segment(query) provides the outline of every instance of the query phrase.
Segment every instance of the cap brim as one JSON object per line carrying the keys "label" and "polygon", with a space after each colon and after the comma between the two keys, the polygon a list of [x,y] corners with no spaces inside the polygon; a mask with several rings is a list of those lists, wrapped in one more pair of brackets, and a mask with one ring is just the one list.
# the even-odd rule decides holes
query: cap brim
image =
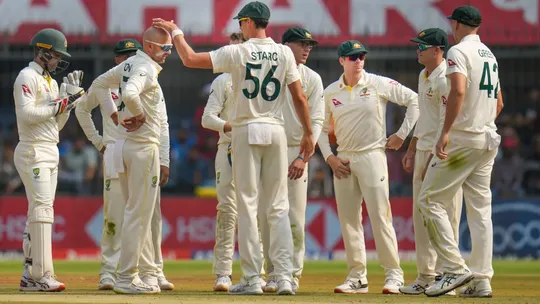
{"label": "cap brim", "polygon": [[417,38],[413,38],[409,40],[412,42],[415,42],[416,43],[428,45],[430,43],[427,43],[427,42],[420,39],[416,37]]}
{"label": "cap brim", "polygon": [[113,52],[118,55],[122,55],[126,53],[135,52],[139,49],[136,48],[132,48],[134,49],[125,49]]}
{"label": "cap brim", "polygon": [[283,43],[288,43],[300,41],[301,42],[308,42],[314,44],[312,45],[317,45],[318,43],[319,42],[313,39],[299,38],[301,39],[294,39],[286,41]]}
{"label": "cap brim", "polygon": [[52,49],[54,50],[52,51],[62,54],[64,56],[71,58],[71,55],[69,53],[62,51]]}
{"label": "cap brim", "polygon": [[453,20],[457,20],[451,15],[446,17],[448,18],[446,19]]}
{"label": "cap brim", "polygon": [[356,54],[363,53],[367,54],[368,52],[367,50],[363,49],[355,49],[353,50],[352,50],[342,55],[343,56],[348,56]]}
{"label": "cap brim", "polygon": [[232,18],[234,19],[238,19],[243,18],[242,16],[238,15]]}

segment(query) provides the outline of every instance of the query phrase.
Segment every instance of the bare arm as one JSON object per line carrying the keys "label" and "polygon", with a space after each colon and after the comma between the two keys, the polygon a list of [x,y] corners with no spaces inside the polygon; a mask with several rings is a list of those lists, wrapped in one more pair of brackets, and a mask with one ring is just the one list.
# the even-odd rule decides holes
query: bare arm
{"label": "bare arm", "polygon": [[[448,134],[455,120],[459,114],[463,103],[466,91],[466,84],[467,80],[466,76],[460,73],[453,73],[448,76],[451,83],[451,87],[447,103],[445,116],[442,134]],[[502,102],[502,96],[501,99]]]}
{"label": "bare arm", "polygon": [[309,107],[307,100],[307,98],[304,93],[302,89],[300,80],[298,80],[288,85],[293,101],[297,115],[302,125],[305,135],[312,135],[313,133],[312,127],[310,122]]}
{"label": "bare arm", "polygon": [[497,118],[504,107],[504,104],[502,95],[502,91],[500,91],[498,92],[497,105]]}

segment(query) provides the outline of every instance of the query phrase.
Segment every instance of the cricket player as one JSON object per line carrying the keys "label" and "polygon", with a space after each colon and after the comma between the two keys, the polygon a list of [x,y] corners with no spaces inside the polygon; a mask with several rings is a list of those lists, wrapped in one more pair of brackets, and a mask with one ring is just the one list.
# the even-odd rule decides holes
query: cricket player
{"label": "cricket player", "polygon": [[77,71],[69,74],[60,87],[50,75],[64,71],[69,64],[61,58],[71,56],[67,51],[67,41],[63,33],[54,29],[49,28],[38,31],[29,44],[34,47],[34,60],[19,73],[15,81],[13,91],[19,140],[14,152],[14,162],[19,175],[23,182],[28,202],[27,220],[23,238],[23,250],[25,258],[23,274],[20,283],[20,291],[63,291],[66,285],[56,280],[53,266],[52,249],[52,225],[54,221],[53,205],[57,184],[59,157],[58,145],[60,131],[68,120],[71,110],[76,106],[84,92],[81,86],[83,72]]}
{"label": "cricket player", "polygon": [[[413,137],[409,145],[408,150],[402,161],[404,169],[408,172],[412,172],[414,167],[413,184],[413,222],[415,234],[416,262],[418,274],[416,280],[409,285],[400,288],[401,293],[414,295],[421,294],[440,277],[440,262],[430,242],[418,205],[418,199],[422,181],[422,174],[435,144],[437,131],[444,116],[445,104],[447,100],[449,89],[446,78],[446,62],[444,58],[444,51],[448,46],[447,34],[443,30],[436,28],[430,28],[422,31],[411,41],[417,44],[417,54],[419,63],[426,67],[420,72],[418,90],[419,94],[418,101],[420,113],[415,129]],[[462,192],[458,191],[452,203],[446,207],[457,243],[459,232],[459,221],[461,216]],[[448,295],[455,295],[455,291],[451,291]]]}
{"label": "cricket player", "polygon": [[[368,287],[364,235],[361,206],[363,198],[367,208],[372,228],[378,257],[385,272],[386,278],[382,293],[395,294],[400,293],[399,288],[403,286],[403,272],[400,268],[396,235],[393,227],[389,197],[388,170],[385,149],[398,150],[414,126],[419,115],[417,94],[394,80],[366,72],[364,68],[367,50],[360,42],[353,40],[342,43],[338,49],[339,61],[345,70],[340,79],[327,87],[324,92],[325,104],[325,119],[322,133],[319,139],[319,146],[324,158],[333,170],[335,192],[338,214],[345,247],[349,273],[345,282],[334,289],[335,293],[368,293]],[[405,119],[398,131],[386,139],[386,105],[388,101],[407,107]],[[334,155],[330,147],[328,136],[329,124],[334,119],[334,130],[338,146],[338,156]]]}
{"label": "cricket player", "polygon": [[[109,116],[104,106],[98,99],[94,90],[90,88],[87,94],[79,103],[75,111],[78,120],[86,136],[99,151],[104,154],[104,190],[103,194],[104,202],[104,226],[101,244],[101,256],[102,260],[98,290],[113,290],[116,279],[116,270],[120,253],[120,234],[123,221],[125,205],[125,199],[122,194],[118,175],[114,165],[114,147],[116,139],[119,135],[117,125],[110,119],[103,119],[103,136],[101,136],[93,123],[91,113],[93,109],[99,106],[103,117]],[[161,214],[158,200],[154,213],[153,219],[157,217],[158,223],[152,225],[152,239],[156,266],[158,267],[158,284],[161,290],[172,290],[175,286],[168,281],[163,274],[163,264],[161,250]],[[142,50],[142,46],[136,39],[124,39],[117,42],[114,49],[114,59],[116,64],[120,64],[128,58],[134,56],[137,50]],[[124,109],[119,96],[118,88],[111,89],[111,98],[120,112]],[[160,144],[160,161],[163,166],[163,159],[168,160],[168,151],[161,152],[169,145],[166,137],[164,142]]]}
{"label": "cricket player", "polygon": [[168,125],[164,97],[157,78],[167,57],[170,55],[172,47],[170,34],[162,29],[150,26],[145,32],[143,38],[143,51],[138,50],[136,54],[97,78],[93,83],[98,100],[110,99],[110,89],[114,89],[120,84],[121,111],[119,111],[119,121],[126,130],[120,129],[118,137],[115,142],[113,162],[118,173],[123,196],[127,198],[121,231],[120,250],[117,272],[117,279],[113,290],[117,293],[134,294],[152,294],[160,291],[157,275],[158,270],[153,260],[152,247],[150,240],[153,217],[159,192],[159,186],[166,183],[168,178],[168,168],[162,162],[160,150],[165,143],[162,139],[165,133],[168,139]]}
{"label": "cricket player", "polygon": [[[493,230],[491,218],[491,197],[490,184],[492,168],[500,141],[494,121],[502,109],[503,103],[500,87],[497,60],[489,48],[481,42],[477,32],[482,20],[480,12],[473,6],[459,6],[450,16],[453,35],[457,44],[448,50],[446,74],[451,86],[447,102],[444,123],[437,136],[438,140],[434,151],[436,156],[430,162],[420,191],[419,206],[432,244],[441,262],[443,277],[438,283],[426,289],[425,294],[429,296],[439,296],[466,284],[474,279],[470,285],[459,293],[462,297],[492,297],[490,282],[493,275],[492,261],[493,243]],[[461,255],[454,234],[454,230],[446,210],[448,204],[453,204],[453,199],[462,186],[467,210],[467,219],[471,234],[472,248],[470,259],[470,271]]]}
{"label": "cricket player", "polygon": [[[284,123],[287,138],[289,171],[288,176],[289,221],[290,220],[293,239],[293,276],[294,282],[293,286],[296,292],[299,286],[299,279],[302,274],[305,249],[305,222],[307,199],[308,164],[302,158],[300,154],[300,143],[302,136],[302,126],[296,114],[291,94],[287,93],[287,102],[283,109]],[[282,37],[282,43],[290,47],[293,52],[301,78],[302,87],[308,99],[311,123],[314,139],[317,140],[321,132],[324,119],[323,85],[321,77],[314,71],[305,65],[312,48],[318,43],[306,29],[298,27],[293,27],[286,30]],[[266,261],[266,271],[269,275],[269,280],[264,288],[265,292],[277,292],[278,285],[273,275],[273,265],[269,257],[269,241],[270,234],[266,217],[260,216],[259,224],[261,228],[265,261]]]}
{"label": "cricket player", "polygon": [[[214,251],[214,258],[213,273],[217,275],[213,289],[215,291],[228,291],[232,283],[232,267],[235,243],[235,231],[237,219],[237,212],[235,191],[232,174],[231,147],[231,140],[230,133],[232,129],[229,119],[229,113],[234,101],[232,97],[233,92],[231,74],[227,73],[223,73],[214,80],[211,85],[209,98],[202,117],[202,126],[207,129],[213,130],[219,132],[218,151],[215,158],[216,186],[218,202],[217,208],[216,227],[216,237]],[[229,36],[229,44],[237,44],[243,42],[243,37],[241,33],[234,33]]]}
{"label": "cricket player", "polygon": [[289,206],[287,195],[287,166],[286,135],[283,127],[282,106],[286,103],[285,84],[291,91],[299,119],[304,130],[299,153],[307,162],[313,152],[315,143],[310,123],[308,105],[301,86],[300,77],[291,49],[266,37],[266,29],[270,15],[270,9],[262,2],[255,1],[246,4],[234,19],[238,19],[243,36],[249,40],[241,44],[229,45],[208,53],[195,53],[186,42],[182,31],[171,21],[165,21],[159,18],[154,19],[154,25],[165,28],[172,33],[176,49],[185,66],[195,68],[213,69],[214,73],[224,72],[231,73],[234,105],[231,112],[233,180],[235,187],[238,210],[238,231],[239,249],[243,276],[240,282],[229,289],[230,294],[248,294],[259,295],[263,293],[260,281],[260,271],[262,267],[262,256],[260,252],[260,240],[257,221],[257,212],[259,208],[259,197],[266,197],[266,206],[260,206],[266,213],[270,228],[270,257],[278,284],[278,295],[293,295],[292,258],[293,246],[290,223],[288,218]]}

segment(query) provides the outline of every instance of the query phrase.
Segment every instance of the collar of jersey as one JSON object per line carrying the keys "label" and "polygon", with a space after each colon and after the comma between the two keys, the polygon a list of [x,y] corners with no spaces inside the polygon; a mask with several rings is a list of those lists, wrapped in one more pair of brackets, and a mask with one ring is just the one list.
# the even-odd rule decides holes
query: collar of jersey
{"label": "collar of jersey", "polygon": [[42,74],[44,74],[44,70],[39,64],[34,61],[33,61],[29,63],[29,67],[30,67],[40,74],[40,75],[47,76]]}
{"label": "collar of jersey", "polygon": [[461,42],[468,41],[475,41],[479,42],[481,41],[479,35],[473,34],[469,34],[471,35],[468,35],[462,38]]}
{"label": "collar of jersey", "polygon": [[350,87],[344,83],[344,74],[341,75],[339,81],[339,88],[340,90],[345,89],[351,90],[358,86],[362,86],[368,83],[367,80],[367,75],[365,71],[366,70],[362,70],[360,79],[357,84],[352,87]]}
{"label": "collar of jersey", "polygon": [[429,77],[426,77],[426,70],[424,70],[423,74],[424,80],[429,81],[431,81],[440,75],[444,70],[447,64],[445,59],[443,59],[443,60],[432,72]]}
{"label": "collar of jersey", "polygon": [[140,50],[137,50],[136,54],[142,58],[143,58],[151,64],[156,69],[158,74],[159,74],[162,69],[161,65],[160,65],[156,62],[149,56],[144,52]]}
{"label": "collar of jersey", "polygon": [[273,39],[269,37],[265,38],[251,38],[247,41],[249,42],[257,44],[271,44],[275,43]]}

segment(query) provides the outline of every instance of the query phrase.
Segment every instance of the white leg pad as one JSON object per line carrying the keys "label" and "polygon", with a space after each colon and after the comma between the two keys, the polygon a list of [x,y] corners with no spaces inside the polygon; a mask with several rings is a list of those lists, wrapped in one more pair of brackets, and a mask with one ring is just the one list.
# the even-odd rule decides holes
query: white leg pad
{"label": "white leg pad", "polygon": [[47,271],[54,275],[52,256],[52,225],[54,217],[54,212],[52,206],[42,205],[34,208],[30,218],[29,226],[31,238],[30,237],[32,265],[30,269],[31,276],[36,280],[38,280],[42,278]]}

